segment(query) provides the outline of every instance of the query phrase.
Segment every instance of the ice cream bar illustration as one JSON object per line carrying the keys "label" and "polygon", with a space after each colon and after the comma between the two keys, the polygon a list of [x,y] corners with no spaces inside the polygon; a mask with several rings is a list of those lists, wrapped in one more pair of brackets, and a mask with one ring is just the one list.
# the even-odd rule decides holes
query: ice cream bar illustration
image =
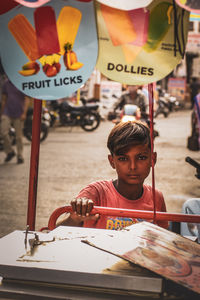
{"label": "ice cream bar illustration", "polygon": [[156,49],[161,41],[167,33],[171,25],[172,21],[171,12],[172,14],[173,6],[169,3],[165,2],[161,2],[163,3],[159,3],[156,7],[154,7],[150,14],[149,25],[148,34],[148,38],[147,42],[144,46],[144,50],[148,52],[150,52]]}
{"label": "ice cream bar illustration", "polygon": [[149,18],[149,12],[148,10],[143,8],[138,8],[140,9],[136,9],[128,11],[128,13],[131,19],[136,34],[136,38],[130,43],[122,45],[122,50],[124,54],[127,63],[132,63],[140,52],[141,52],[142,48],[141,47],[146,43],[147,39],[148,28]]}
{"label": "ice cream bar illustration", "polygon": [[148,30],[149,18],[149,10],[142,8],[138,8],[140,9],[136,9],[128,11],[128,13],[130,17],[136,33],[136,38],[131,44],[139,46],[143,46],[146,43],[147,39]]}
{"label": "ice cream bar illustration", "polygon": [[9,29],[12,34],[21,48],[22,49],[29,60],[33,61],[39,58],[40,54],[39,55],[37,43],[35,30],[31,24],[23,14],[19,14],[9,21],[8,26]]}
{"label": "ice cream bar illustration", "polygon": [[122,45],[124,44],[133,42],[136,38],[136,33],[130,17],[128,12],[126,11],[113,8],[101,4],[101,11],[111,40],[113,45],[116,46]]}
{"label": "ice cream bar illustration", "polygon": [[60,47],[59,45],[57,29],[56,24],[56,20],[55,13],[53,8],[49,6],[43,6],[38,8],[37,8],[34,13],[34,18],[36,33],[37,38],[38,50],[41,56],[45,55],[49,55],[60,52]]}
{"label": "ice cream bar illustration", "polygon": [[61,10],[57,20],[57,26],[59,41],[61,54],[63,55],[65,51],[65,46],[67,43],[71,44],[72,50],[80,24],[82,15],[80,11],[78,9],[68,6],[64,6]]}

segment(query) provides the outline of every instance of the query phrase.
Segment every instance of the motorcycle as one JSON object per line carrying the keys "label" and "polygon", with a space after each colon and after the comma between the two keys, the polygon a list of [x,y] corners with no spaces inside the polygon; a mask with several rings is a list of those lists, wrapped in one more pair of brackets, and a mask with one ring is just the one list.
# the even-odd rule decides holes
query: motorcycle
{"label": "motorcycle", "polygon": [[130,99],[130,93],[127,91],[123,91],[120,97],[118,98],[114,93],[112,96],[112,104],[111,109],[108,113],[107,118],[109,121],[118,122],[120,121],[121,117],[120,117],[122,113],[123,109],[126,104],[131,104],[132,101]]}
{"label": "motorcycle", "polygon": [[171,94],[166,94],[167,99],[169,108],[170,113],[171,112],[180,110],[184,108],[184,102],[179,100],[175,97],[170,95]]}
{"label": "motorcycle", "polygon": [[[40,142],[44,141],[47,138],[49,130],[50,124],[50,115],[47,108],[43,108],[42,111],[41,127],[40,134]],[[33,108],[29,108],[27,112],[27,116],[24,123],[23,133],[26,138],[30,141],[32,141],[32,128],[33,112]]]}
{"label": "motorcycle", "polygon": [[51,119],[51,123],[53,127],[55,120],[55,112],[57,112],[59,119],[60,126],[80,126],[83,130],[88,131],[94,131],[100,124],[101,119],[100,115],[98,111],[99,106],[97,104],[89,103],[84,102],[83,105],[79,106],[73,106],[66,101],[65,101],[61,103],[55,102],[53,103],[52,110],[50,110]]}
{"label": "motorcycle", "polygon": [[183,102],[179,101],[175,96],[170,95],[170,94],[165,92],[165,90],[159,90],[159,97],[157,101],[157,109],[156,109],[154,117],[156,118],[159,114],[163,114],[165,118],[168,117],[169,113],[175,111],[177,111],[184,108],[184,106]]}
{"label": "motorcycle", "polygon": [[154,117],[156,118],[158,115],[163,114],[165,118],[168,117],[169,114],[171,110],[168,99],[168,94],[166,94],[164,90],[159,89],[158,91],[159,95],[157,102],[157,108],[155,112]]}
{"label": "motorcycle", "polygon": [[[143,92],[139,89],[137,93],[137,97],[134,102],[137,104],[130,104],[131,100],[129,92],[124,92],[115,106],[113,112],[109,114],[108,119],[112,121],[113,123],[117,124],[120,122],[132,121],[139,120],[147,124],[148,127],[150,127],[150,123],[149,114],[145,111],[147,111],[147,107],[145,99]],[[153,134],[154,138],[159,136],[159,132],[158,131],[154,129]],[[126,103],[128,102],[129,104]]]}
{"label": "motorcycle", "polygon": [[[140,120],[144,123],[150,128],[150,122],[149,115],[146,113],[141,111],[139,107],[137,105],[127,104],[125,104],[120,117],[120,121],[122,122],[131,121]],[[153,132],[153,136],[154,138],[159,136],[159,132],[158,131],[154,129]],[[155,121],[154,124],[155,126]]]}

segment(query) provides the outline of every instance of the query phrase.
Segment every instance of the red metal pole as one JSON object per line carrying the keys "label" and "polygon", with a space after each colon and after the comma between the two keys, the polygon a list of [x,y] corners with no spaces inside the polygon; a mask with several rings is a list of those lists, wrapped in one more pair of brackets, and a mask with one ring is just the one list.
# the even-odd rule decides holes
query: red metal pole
{"label": "red metal pole", "polygon": [[152,84],[148,84],[148,88],[149,104],[149,110],[150,124],[150,128],[151,146],[151,153],[152,171],[152,195],[154,210],[154,215],[153,220],[155,224],[156,222],[156,207],[155,190],[155,177],[154,160],[154,156],[153,158],[154,152],[154,107],[153,90],[153,84],[151,83]]}
{"label": "red metal pole", "polygon": [[[147,219],[153,220],[154,216],[154,212],[152,211],[136,210],[126,209],[116,208],[106,207],[102,207],[94,206],[94,207],[91,213],[93,214],[97,214],[110,216],[127,217],[146,219],[149,220]],[[200,215],[193,215],[177,213],[173,213],[159,212],[157,210],[156,215],[156,220],[161,220],[178,222],[199,223],[200,223]],[[48,226],[48,230],[53,230],[56,226],[56,222],[59,216],[65,213],[73,212],[72,211],[72,207],[70,206],[64,206],[56,209],[51,215],[49,219]]]}
{"label": "red metal pole", "polygon": [[[154,215],[154,211],[137,210],[133,210],[105,207],[101,207],[95,206],[92,211],[92,214],[97,214],[97,213],[105,215],[128,217],[133,217],[145,219],[151,219],[153,220]],[[200,215],[193,215],[177,213],[173,213],[161,212],[157,211],[156,214],[156,220],[162,220],[178,222],[185,222],[200,223]]]}
{"label": "red metal pole", "polygon": [[41,120],[42,104],[42,100],[40,100],[34,99],[33,121],[32,122],[32,133],[31,154],[30,165],[29,186],[28,206],[27,215],[27,226],[28,224],[30,230],[35,231],[36,207],[37,194],[38,172],[39,161],[40,139]]}

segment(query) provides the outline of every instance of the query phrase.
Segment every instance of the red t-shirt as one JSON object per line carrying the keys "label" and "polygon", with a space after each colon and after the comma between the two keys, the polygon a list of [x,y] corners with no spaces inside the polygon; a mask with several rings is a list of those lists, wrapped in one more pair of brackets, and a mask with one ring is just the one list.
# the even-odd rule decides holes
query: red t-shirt
{"label": "red t-shirt", "polygon": [[[93,200],[95,206],[99,206],[108,207],[128,209],[143,210],[153,211],[154,207],[152,196],[152,187],[147,185],[143,185],[143,193],[140,199],[134,200],[130,200],[122,196],[115,188],[111,179],[108,181],[100,181],[92,183],[82,189],[76,198],[85,197],[89,199]],[[139,219],[127,218],[121,217],[105,216],[101,215],[97,222],[91,220],[84,222],[84,227],[94,228],[111,229],[115,230],[120,228],[125,227],[143,220]],[[163,196],[160,191],[156,190],[155,193],[156,209],[157,211],[166,212],[166,208]],[[157,221],[157,225],[158,225],[164,228],[168,228],[168,221]]]}

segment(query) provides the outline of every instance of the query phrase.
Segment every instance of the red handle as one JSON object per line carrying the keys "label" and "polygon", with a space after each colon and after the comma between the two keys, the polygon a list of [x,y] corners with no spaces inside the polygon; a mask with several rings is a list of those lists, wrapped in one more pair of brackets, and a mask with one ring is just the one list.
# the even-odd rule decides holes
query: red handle
{"label": "red handle", "polygon": [[[153,220],[154,215],[154,211],[134,210],[117,208],[103,207],[95,206],[92,211],[91,213],[94,214],[98,214],[110,216],[128,217],[145,219],[149,219]],[[199,223],[200,223],[200,215],[195,215],[176,213],[156,212],[156,213],[156,220],[161,220],[178,222]],[[69,213],[73,211],[72,210],[71,206],[65,206],[63,207],[57,208],[51,215],[49,219],[48,226],[48,230],[53,230],[56,226],[56,222],[59,216],[65,213]]]}

